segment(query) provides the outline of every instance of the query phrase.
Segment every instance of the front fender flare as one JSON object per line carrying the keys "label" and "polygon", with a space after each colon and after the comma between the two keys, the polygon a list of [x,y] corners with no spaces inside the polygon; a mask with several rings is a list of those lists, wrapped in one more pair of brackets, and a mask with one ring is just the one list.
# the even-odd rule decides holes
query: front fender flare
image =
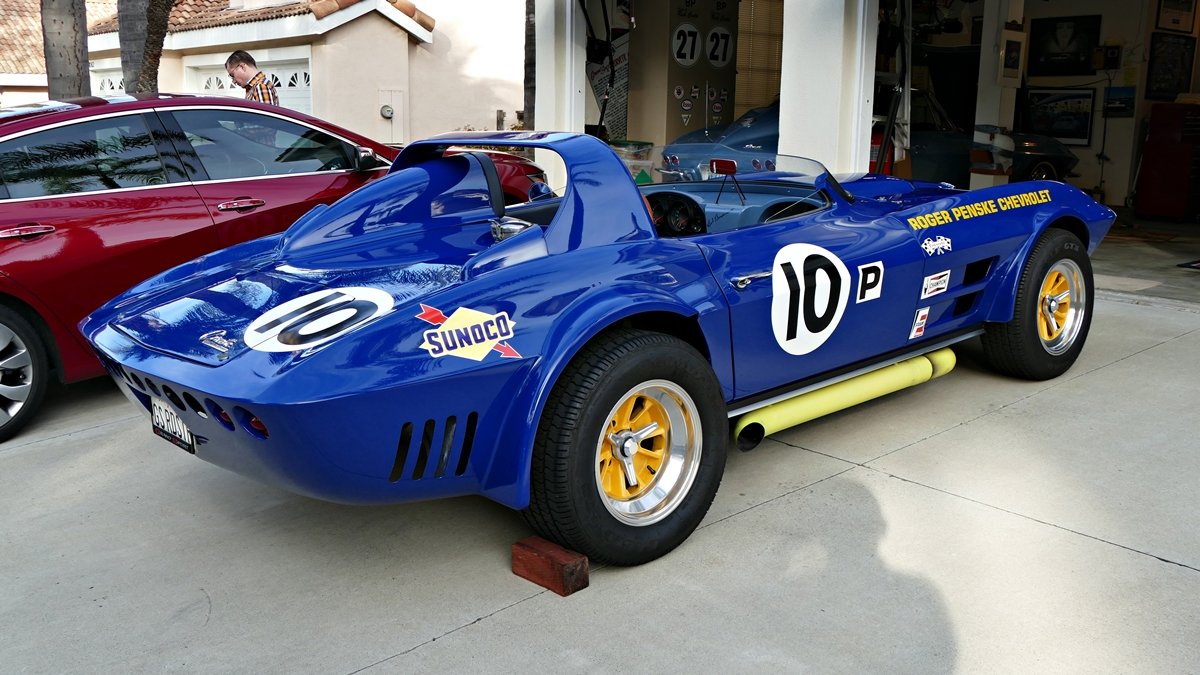
{"label": "front fender flare", "polygon": [[[546,339],[544,356],[531,370],[521,386],[496,444],[497,453],[480,481],[483,495],[514,509],[526,509],[530,498],[530,471],[533,447],[542,413],[555,384],[567,366],[593,338],[609,328],[637,315],[653,312],[675,314],[683,321],[710,315],[707,320],[701,320],[701,330],[708,345],[723,344],[727,337],[727,314],[717,306],[695,308],[667,291],[639,286],[632,293],[628,287],[612,286],[580,297],[563,314],[555,329]],[[726,376],[717,375],[724,382],[730,382],[732,367],[727,355],[713,354],[719,369],[728,369]],[[714,335],[713,330],[725,330],[726,336]]]}

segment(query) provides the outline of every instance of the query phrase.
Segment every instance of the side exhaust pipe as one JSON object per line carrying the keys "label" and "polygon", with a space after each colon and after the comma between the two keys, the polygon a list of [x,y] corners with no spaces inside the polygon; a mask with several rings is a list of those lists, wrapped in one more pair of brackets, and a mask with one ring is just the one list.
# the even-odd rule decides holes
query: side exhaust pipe
{"label": "side exhaust pipe", "polygon": [[768,435],[896,391],[922,383],[950,372],[956,364],[956,356],[950,348],[945,348],[908,359],[753,411],[739,417],[734,427],[735,445],[742,451],[752,450]]}

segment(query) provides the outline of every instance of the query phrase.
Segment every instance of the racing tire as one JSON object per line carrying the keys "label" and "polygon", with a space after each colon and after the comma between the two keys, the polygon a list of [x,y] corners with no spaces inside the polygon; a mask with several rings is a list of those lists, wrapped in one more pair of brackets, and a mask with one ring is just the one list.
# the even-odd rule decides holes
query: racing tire
{"label": "racing tire", "polygon": [[40,408],[50,380],[49,360],[41,334],[29,320],[9,307],[0,306],[0,442],[9,439],[24,427]]}
{"label": "racing tire", "polygon": [[1027,172],[1026,180],[1049,180],[1056,181],[1060,180],[1058,171],[1053,164],[1047,161],[1039,161]]}
{"label": "racing tire", "polygon": [[1047,380],[1061,375],[1073,365],[1084,345],[1090,326],[1094,298],[1092,268],[1083,243],[1073,234],[1061,229],[1049,229],[1041,235],[1028,257],[1022,270],[1017,289],[1013,319],[1003,324],[987,324],[982,340],[984,355],[990,366],[1001,373],[1030,380]]}
{"label": "racing tire", "polygon": [[660,333],[623,329],[601,335],[582,350],[562,374],[551,393],[539,423],[531,467],[531,503],[522,515],[538,534],[601,563],[637,565],[656,559],[677,547],[696,529],[713,501],[722,477],[729,429],[721,389],[708,361],[685,341]]}

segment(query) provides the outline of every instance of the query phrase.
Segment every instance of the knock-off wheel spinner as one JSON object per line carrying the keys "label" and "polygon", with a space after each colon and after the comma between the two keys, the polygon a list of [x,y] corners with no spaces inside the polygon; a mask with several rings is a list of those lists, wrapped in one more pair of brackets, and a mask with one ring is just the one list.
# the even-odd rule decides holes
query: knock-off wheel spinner
{"label": "knock-off wheel spinner", "polygon": [[688,494],[700,463],[702,441],[700,417],[696,406],[686,391],[670,381],[652,380],[633,387],[611,408],[606,426],[598,440],[596,455],[596,485],[602,501],[611,514],[626,525],[645,526],[660,521],[672,512]]}

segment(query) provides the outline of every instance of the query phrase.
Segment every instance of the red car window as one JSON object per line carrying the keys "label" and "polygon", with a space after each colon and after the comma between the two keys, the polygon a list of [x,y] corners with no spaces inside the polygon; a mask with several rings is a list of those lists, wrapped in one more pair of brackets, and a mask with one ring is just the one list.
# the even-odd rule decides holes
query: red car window
{"label": "red car window", "polygon": [[209,179],[218,180],[259,176],[293,174],[352,169],[356,153],[354,146],[324,132],[265,114],[221,109],[177,111],[173,113],[180,126],[186,130],[186,138],[196,153]]}
{"label": "red car window", "polygon": [[143,117],[139,115],[123,115],[64,126],[25,135],[0,143],[0,171],[10,199],[14,199],[155,185],[168,182],[163,165]]}

